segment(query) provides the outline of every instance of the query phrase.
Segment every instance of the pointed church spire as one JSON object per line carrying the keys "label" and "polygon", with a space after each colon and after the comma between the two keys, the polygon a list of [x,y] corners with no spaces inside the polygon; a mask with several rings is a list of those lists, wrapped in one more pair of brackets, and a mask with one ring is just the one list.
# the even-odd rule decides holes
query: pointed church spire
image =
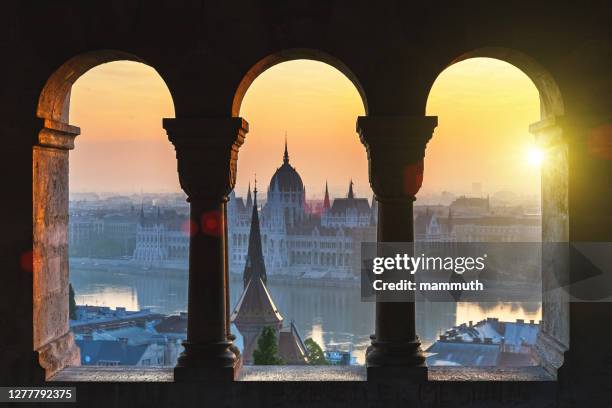
{"label": "pointed church spire", "polygon": [[140,211],[139,222],[141,226],[144,226],[145,222],[144,208],[143,203],[141,203],[141,207]]}
{"label": "pointed church spire", "polygon": [[328,189],[328,184],[326,180],[325,191],[325,193],[323,207],[324,211],[329,209],[331,207],[330,202],[329,194]]}
{"label": "pointed church spire", "polygon": [[243,277],[243,282],[245,289],[251,279],[261,279],[264,284],[266,284],[267,279],[262,247],[261,240],[261,236],[257,205],[257,190],[256,177],[255,180],[255,185],[253,193],[253,206],[251,224],[249,236],[248,250]]}
{"label": "pointed church spire", "polygon": [[250,183],[249,181],[248,188],[248,189],[246,201],[246,206],[248,210],[253,204],[252,200]]}
{"label": "pointed church spire", "polygon": [[378,203],[376,198],[374,194],[372,196],[371,204],[370,225],[373,226],[377,225],[378,217]]}
{"label": "pointed church spire", "polygon": [[[254,200],[253,204],[256,208],[257,204],[257,200],[256,202],[257,196],[257,191],[258,193],[257,186],[257,182],[256,175],[255,173],[254,180],[254,192],[253,190]],[[250,189],[250,183],[249,185],[249,191]]]}
{"label": "pointed church spire", "polygon": [[288,164],[289,163],[289,159],[287,141],[287,133],[285,130],[285,148],[284,152],[283,161],[284,164]]}
{"label": "pointed church spire", "polygon": [[354,199],[353,184],[352,178],[349,185],[348,199]]}

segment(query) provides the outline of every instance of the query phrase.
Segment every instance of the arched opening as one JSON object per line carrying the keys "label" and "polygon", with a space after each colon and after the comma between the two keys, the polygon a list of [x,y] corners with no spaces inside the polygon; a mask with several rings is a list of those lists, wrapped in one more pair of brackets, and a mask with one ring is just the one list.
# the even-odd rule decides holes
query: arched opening
{"label": "arched opening", "polygon": [[[249,121],[250,131],[239,157],[237,183],[228,205],[230,293],[230,313],[245,365],[261,364],[255,356],[264,326],[273,326],[279,345],[278,355],[285,364],[364,364],[364,355],[373,327],[373,305],[360,302],[359,282],[360,241],[375,241],[375,206],[368,180],[366,153],[354,131],[356,118],[366,113],[367,107],[363,92],[345,66],[329,56],[297,50],[271,56],[257,64],[243,80],[236,94],[233,113]],[[257,313],[246,303],[265,270],[265,287],[276,315],[268,322],[248,318],[249,313]],[[317,347],[324,353],[311,353],[311,360],[290,355],[290,343],[307,351]],[[257,216],[260,230],[254,232],[252,221]],[[261,237],[261,266],[259,260],[257,235]],[[255,206],[255,186],[258,192]]]}
{"label": "arched opening", "polygon": [[563,115],[565,110],[564,103],[561,92],[557,83],[551,73],[533,58],[521,52],[511,49],[499,47],[482,47],[463,54],[450,63],[451,65],[464,60],[472,58],[491,58],[506,62],[517,68],[525,74],[532,82],[537,89],[540,100],[540,120]]}
{"label": "arched opening", "polygon": [[[169,249],[160,247],[178,237],[168,237],[165,216],[180,217],[168,203],[171,190],[179,197],[174,155],[161,126],[161,118],[175,115],[172,98],[166,85],[157,72],[134,55],[116,51],[100,51],[80,55],[68,61],[52,74],[41,93],[36,115],[45,120],[36,145],[33,149],[34,273],[34,346],[48,378],[67,365],[163,365],[168,354],[157,338],[135,344],[134,331],[142,331],[168,311],[152,301],[168,302],[168,292],[186,291],[186,275],[183,271],[183,288],[174,286],[169,275],[164,279],[166,286],[155,285],[154,279],[143,280],[143,274],[150,276],[152,263],[169,259]],[[98,347],[96,354],[92,351],[102,339],[116,341],[104,352]],[[147,247],[147,254],[168,255],[162,258],[136,256],[139,246]],[[76,142],[77,152],[69,155],[81,130],[72,123],[83,124],[83,137]],[[121,325],[125,333],[112,332]],[[146,297],[153,288],[160,293]]]}
{"label": "arched opening", "polygon": [[[415,211],[415,240],[420,241],[483,242],[494,243],[567,242],[567,207],[559,206],[559,201],[567,200],[567,155],[554,124],[557,117],[563,114],[563,102],[560,91],[551,75],[535,61],[522,53],[500,48],[483,48],[460,56],[438,76],[430,91],[426,114],[439,116],[439,125],[427,148],[423,188],[418,196]],[[518,366],[541,365],[554,375],[562,362],[562,352],[569,346],[567,300],[552,287],[556,282],[545,252],[538,252],[531,267],[542,273],[530,302],[438,303],[422,302],[417,305],[417,326],[429,348],[428,365],[491,366]],[[550,348],[551,339],[555,339],[554,351]],[[518,264],[506,268],[526,268]]]}
{"label": "arched opening", "polygon": [[243,100],[252,83],[257,79],[257,77],[270,68],[281,63],[299,60],[305,60],[318,61],[330,66],[341,72],[353,85],[358,92],[366,115],[368,112],[368,105],[365,90],[357,77],[346,64],[339,59],[325,52],[318,50],[303,48],[295,48],[280,51],[267,56],[256,63],[243,77],[234,95],[232,106],[232,116],[238,116],[241,111]]}

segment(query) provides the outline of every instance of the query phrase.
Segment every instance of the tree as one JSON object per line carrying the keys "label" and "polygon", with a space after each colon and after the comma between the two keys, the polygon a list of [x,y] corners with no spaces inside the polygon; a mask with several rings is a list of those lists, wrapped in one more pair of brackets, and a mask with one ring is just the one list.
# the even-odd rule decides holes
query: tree
{"label": "tree", "polygon": [[278,350],[278,345],[274,328],[269,326],[263,329],[257,341],[257,347],[253,354],[253,359],[254,365],[278,365],[282,364],[282,360],[277,356]]}
{"label": "tree", "polygon": [[69,318],[73,320],[76,320],[77,316],[76,315],[76,310],[75,293],[71,284],[69,284]]}
{"label": "tree", "polygon": [[304,341],[304,345],[306,346],[307,352],[308,364],[315,365],[329,365],[329,363],[326,359],[323,351],[319,344],[311,338],[309,338]]}

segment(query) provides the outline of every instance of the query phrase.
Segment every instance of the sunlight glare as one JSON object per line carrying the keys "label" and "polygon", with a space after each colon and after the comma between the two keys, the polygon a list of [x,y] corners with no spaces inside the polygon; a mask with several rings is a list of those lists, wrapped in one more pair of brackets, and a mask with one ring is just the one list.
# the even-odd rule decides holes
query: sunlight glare
{"label": "sunlight glare", "polygon": [[531,146],[527,151],[526,156],[527,162],[530,166],[535,167],[539,167],[541,166],[545,156],[543,150],[537,147]]}

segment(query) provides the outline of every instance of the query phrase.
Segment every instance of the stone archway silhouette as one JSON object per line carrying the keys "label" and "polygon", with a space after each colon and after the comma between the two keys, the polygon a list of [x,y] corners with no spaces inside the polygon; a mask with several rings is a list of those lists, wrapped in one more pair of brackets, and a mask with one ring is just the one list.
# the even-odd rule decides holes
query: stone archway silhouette
{"label": "stone archway silhouette", "polygon": [[45,371],[46,379],[66,366],[80,365],[80,354],[70,330],[68,316],[68,279],[69,275],[68,256],[68,176],[69,151],[74,148],[74,139],[80,132],[79,127],[69,124],[70,95],[73,84],[84,74],[91,69],[102,64],[117,61],[133,61],[147,64],[144,60],[130,53],[116,50],[101,50],[84,53],[70,58],[50,75],[40,94],[36,114],[43,122],[32,151],[33,169],[33,331],[33,346],[38,355],[39,364]]}
{"label": "stone archway silhouette", "polygon": [[368,114],[368,106],[366,92],[360,81],[350,68],[343,62],[339,59],[323,51],[314,49],[300,48],[293,48],[276,52],[265,57],[254,64],[243,76],[235,91],[231,109],[232,116],[239,117],[240,108],[244,97],[250,86],[258,76],[268,69],[281,63],[299,59],[303,59],[317,61],[325,63],[338,70],[348,78],[354,85],[361,97],[366,115]]}

